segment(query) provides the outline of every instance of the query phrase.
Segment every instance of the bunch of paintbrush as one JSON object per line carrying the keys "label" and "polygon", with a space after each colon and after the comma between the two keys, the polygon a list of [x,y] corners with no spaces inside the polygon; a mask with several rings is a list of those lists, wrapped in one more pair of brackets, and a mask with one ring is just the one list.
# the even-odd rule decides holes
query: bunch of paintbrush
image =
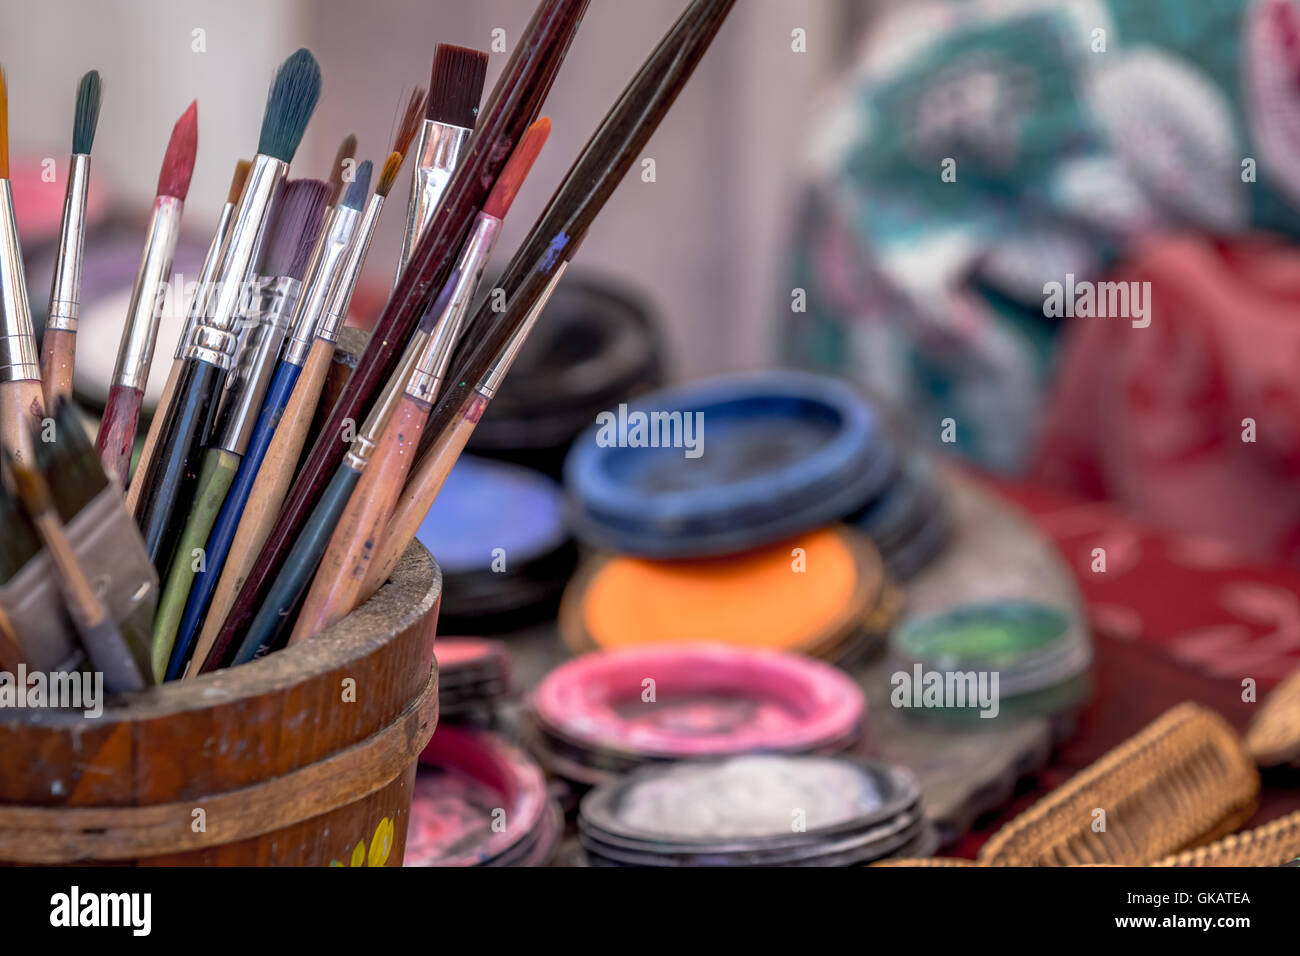
{"label": "bunch of paintbrush", "polygon": [[74,119],[72,151],[69,161],[63,213],[40,357],[40,366],[45,406],[52,408],[59,399],[71,397],[80,299],[81,273],[86,225],[85,221],[91,154],[99,117],[102,87],[98,71],[90,71],[83,76],[78,86]]}
{"label": "bunch of paintbrush", "polygon": [[0,487],[0,531],[6,543],[0,563],[0,616],[7,621],[22,658],[32,669],[51,672],[75,669],[84,662],[104,674],[105,686],[112,692],[135,690],[149,683],[148,668],[149,629],[158,593],[157,581],[134,523],[124,507],[120,489],[108,477],[72,403],[61,399],[50,422],[33,438],[34,456],[31,462],[7,461],[21,505]]}
{"label": "bunch of paintbrush", "polygon": [[164,298],[179,237],[182,214],[195,163],[197,147],[197,103],[193,101],[174,125],[164,157],[139,267],[133,288],[110,390],[96,444],[108,473],[115,475],[124,489],[128,486],[130,464],[141,406],[151,364]]}
{"label": "bunch of paintbrush", "polygon": [[356,421],[365,419],[381,388],[399,366],[405,346],[434,298],[445,286],[474,220],[513,149],[538,114],[589,0],[543,0],[515,49],[444,192],[426,231],[415,245],[409,261],[378,321],[362,360],[337,402],[332,414],[311,449],[274,527],[270,532],[201,668],[206,671],[221,665],[232,655],[265,599],[300,531],[337,471],[349,446],[343,439]]}

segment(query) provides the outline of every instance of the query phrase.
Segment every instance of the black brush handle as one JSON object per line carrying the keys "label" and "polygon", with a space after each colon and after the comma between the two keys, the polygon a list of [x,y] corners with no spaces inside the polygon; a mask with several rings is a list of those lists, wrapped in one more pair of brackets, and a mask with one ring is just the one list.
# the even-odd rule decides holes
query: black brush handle
{"label": "black brush handle", "polygon": [[161,575],[169,568],[195,493],[204,449],[211,435],[226,372],[218,366],[197,359],[187,358],[165,417],[155,450],[144,478],[135,514],[150,560]]}

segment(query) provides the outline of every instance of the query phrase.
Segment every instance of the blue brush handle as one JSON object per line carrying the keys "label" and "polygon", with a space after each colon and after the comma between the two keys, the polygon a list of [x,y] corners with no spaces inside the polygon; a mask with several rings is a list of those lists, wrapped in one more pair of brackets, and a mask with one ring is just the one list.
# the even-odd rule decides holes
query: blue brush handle
{"label": "blue brush handle", "polygon": [[337,470],[298,536],[266,598],[251,624],[233,660],[233,666],[246,663],[277,646],[278,639],[303,599],[350,497],[363,473],[342,464]]}
{"label": "blue brush handle", "polygon": [[205,569],[195,576],[167,668],[166,681],[177,680],[182,675],[195,641],[203,626],[206,610],[217,585],[240,522],[245,505],[301,370],[300,366],[283,360],[277,368],[268,389],[244,458],[211,532],[205,550]]}

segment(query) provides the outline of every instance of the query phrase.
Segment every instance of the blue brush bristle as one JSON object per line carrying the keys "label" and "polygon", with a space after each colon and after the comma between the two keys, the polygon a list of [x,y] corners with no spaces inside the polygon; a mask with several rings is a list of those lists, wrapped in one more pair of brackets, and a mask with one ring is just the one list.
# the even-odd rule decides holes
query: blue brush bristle
{"label": "blue brush bristle", "polygon": [[348,186],[342,205],[353,209],[360,210],[364,204],[367,196],[372,175],[373,165],[371,161],[365,160],[355,169],[355,178]]}
{"label": "blue brush bristle", "polygon": [[91,154],[97,127],[100,110],[102,87],[100,74],[93,70],[84,75],[78,85],[74,122],[72,153],[77,154]]}
{"label": "blue brush bristle", "polygon": [[319,65],[311,52],[303,48],[291,55],[277,71],[269,93],[258,145],[258,152],[287,162],[291,161],[300,143],[319,98],[322,80]]}

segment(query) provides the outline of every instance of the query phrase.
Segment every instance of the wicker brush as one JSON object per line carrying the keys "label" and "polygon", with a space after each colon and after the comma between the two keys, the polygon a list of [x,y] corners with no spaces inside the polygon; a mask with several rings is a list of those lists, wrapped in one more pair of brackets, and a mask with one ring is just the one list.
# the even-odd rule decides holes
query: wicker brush
{"label": "wicker brush", "polygon": [[1152,865],[1160,867],[1223,867],[1279,866],[1300,856],[1300,810],[1252,830],[1230,835],[1213,843],[1164,858]]}
{"label": "wicker brush", "polygon": [[1286,764],[1300,767],[1300,670],[1296,670],[1265,698],[1246,735],[1246,747],[1260,766],[1268,767]]}
{"label": "wicker brush", "polygon": [[1075,865],[1105,863],[1143,866],[1185,849],[1205,844],[1234,831],[1253,813],[1259,788],[1258,771],[1230,726],[1215,713],[1190,702],[1174,707],[1138,734],[1110,752],[1010,822],[987,842],[979,858],[991,865]]}

